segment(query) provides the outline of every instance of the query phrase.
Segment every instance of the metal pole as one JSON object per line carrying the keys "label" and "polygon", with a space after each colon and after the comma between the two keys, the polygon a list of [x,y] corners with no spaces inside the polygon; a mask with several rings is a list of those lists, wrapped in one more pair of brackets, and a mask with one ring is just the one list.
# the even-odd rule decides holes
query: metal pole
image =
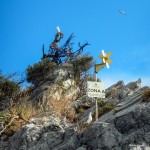
{"label": "metal pole", "polygon": [[[98,109],[97,102],[97,98],[95,96],[95,105],[96,109],[95,112],[96,110],[95,114],[96,112],[95,117],[95,121],[98,122]],[[95,73],[95,82],[97,82],[97,73]]]}

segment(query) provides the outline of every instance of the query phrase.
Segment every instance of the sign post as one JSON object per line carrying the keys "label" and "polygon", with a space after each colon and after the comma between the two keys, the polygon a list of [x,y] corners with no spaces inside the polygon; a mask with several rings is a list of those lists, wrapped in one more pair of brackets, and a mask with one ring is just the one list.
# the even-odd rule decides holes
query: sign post
{"label": "sign post", "polygon": [[97,97],[101,98],[105,98],[104,87],[104,85],[102,83],[98,82],[97,81],[97,72],[105,66],[109,69],[109,64],[113,63],[112,62],[109,58],[110,57],[112,53],[110,51],[107,55],[104,51],[105,50],[102,50],[102,54],[98,55],[100,56],[98,57],[102,59],[102,63],[100,64],[95,64],[95,82],[87,81],[87,93],[88,97],[92,97],[95,98],[95,108],[96,106],[95,110],[96,108],[95,112],[96,113],[95,115],[95,119],[97,123],[98,121],[98,108],[97,101]]}
{"label": "sign post", "polygon": [[[96,106],[95,112],[96,110],[95,115],[95,121],[98,122],[98,111],[97,98],[95,96],[95,108]],[[95,73],[95,82],[97,82],[97,73]]]}
{"label": "sign post", "polygon": [[97,101],[97,97],[100,98],[105,98],[104,87],[104,86],[101,82],[97,82],[97,74],[95,74],[95,82],[91,81],[87,81],[87,93],[88,97],[91,97],[95,99],[95,108],[96,106],[95,111],[95,119],[97,123],[98,120],[98,108]]}

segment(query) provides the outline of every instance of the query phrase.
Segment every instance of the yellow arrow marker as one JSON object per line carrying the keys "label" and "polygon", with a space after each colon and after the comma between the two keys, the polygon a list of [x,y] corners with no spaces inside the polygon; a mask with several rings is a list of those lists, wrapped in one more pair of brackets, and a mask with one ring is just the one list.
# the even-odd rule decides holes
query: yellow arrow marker
{"label": "yellow arrow marker", "polygon": [[101,63],[103,64],[96,64],[95,67],[95,73],[96,73],[105,66],[105,63]]}
{"label": "yellow arrow marker", "polygon": [[99,58],[101,58],[103,63],[105,64],[108,69],[109,69],[109,64],[113,63],[112,62],[109,58],[111,56],[112,52],[109,52],[106,56],[106,52],[105,54],[104,50],[102,50],[102,54],[99,55]]}
{"label": "yellow arrow marker", "polygon": [[109,59],[112,53],[113,52],[108,52],[108,54],[105,53],[103,49],[102,51],[102,55],[101,53],[98,57],[102,59],[102,63],[100,64],[96,64],[95,67],[95,73],[96,73],[106,65],[107,68],[109,68],[109,64],[113,63],[111,62],[113,61]]}
{"label": "yellow arrow marker", "polygon": [[106,62],[110,60],[109,57],[111,56],[112,52],[108,52],[108,54],[106,55],[101,54],[100,53],[99,58],[103,59],[101,60],[105,59],[105,62],[110,63],[112,62]]}

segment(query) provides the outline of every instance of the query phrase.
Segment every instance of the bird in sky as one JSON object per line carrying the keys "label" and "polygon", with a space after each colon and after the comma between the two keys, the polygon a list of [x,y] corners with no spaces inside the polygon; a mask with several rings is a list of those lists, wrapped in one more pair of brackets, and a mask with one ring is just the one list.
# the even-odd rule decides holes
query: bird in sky
{"label": "bird in sky", "polygon": [[123,15],[127,15],[124,10],[119,10],[119,13]]}

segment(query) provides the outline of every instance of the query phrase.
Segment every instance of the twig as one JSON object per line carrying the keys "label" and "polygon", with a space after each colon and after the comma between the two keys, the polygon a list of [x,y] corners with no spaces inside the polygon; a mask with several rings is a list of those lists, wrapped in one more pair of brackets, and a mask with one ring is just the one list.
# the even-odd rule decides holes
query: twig
{"label": "twig", "polygon": [[12,119],[11,120],[8,125],[7,125],[0,131],[0,135],[5,131],[7,127],[11,125],[14,120],[14,119],[18,119],[20,117],[15,115],[14,115]]}

